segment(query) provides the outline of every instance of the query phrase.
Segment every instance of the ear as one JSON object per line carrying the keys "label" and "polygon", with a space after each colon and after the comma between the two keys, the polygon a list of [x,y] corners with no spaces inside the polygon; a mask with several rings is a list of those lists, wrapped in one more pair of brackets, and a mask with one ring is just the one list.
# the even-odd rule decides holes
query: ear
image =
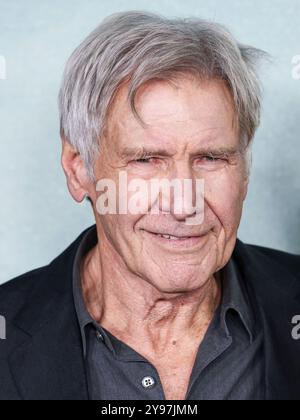
{"label": "ear", "polygon": [[66,176],[68,188],[70,193],[76,202],[81,203],[85,198],[88,193],[91,181],[88,176],[86,168],[80,155],[68,141],[62,138],[62,150],[61,163]]}

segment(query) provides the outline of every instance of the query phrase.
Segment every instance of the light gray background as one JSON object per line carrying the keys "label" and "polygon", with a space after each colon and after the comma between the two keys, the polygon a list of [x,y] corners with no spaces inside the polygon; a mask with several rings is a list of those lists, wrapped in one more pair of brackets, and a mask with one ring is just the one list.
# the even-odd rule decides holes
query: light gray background
{"label": "light gray background", "polygon": [[0,230],[0,283],[21,273],[48,263],[70,243],[85,228],[94,222],[89,204],[78,205],[73,202],[68,193],[60,164],[60,142],[58,130],[57,94],[65,61],[76,46],[106,16],[114,12],[131,9],[155,11],[171,16],[197,16],[215,20],[227,25],[241,41],[265,49],[273,56],[273,63],[261,69],[265,94],[263,122],[255,141],[252,180],[239,237],[248,242],[281,249],[300,254],[300,156],[300,81],[292,79],[292,57],[300,54],[300,0],[168,0],[84,0],[0,0],[0,55],[5,56],[7,64],[7,80],[0,80],[0,142],[1,152],[0,179],[1,183]]}

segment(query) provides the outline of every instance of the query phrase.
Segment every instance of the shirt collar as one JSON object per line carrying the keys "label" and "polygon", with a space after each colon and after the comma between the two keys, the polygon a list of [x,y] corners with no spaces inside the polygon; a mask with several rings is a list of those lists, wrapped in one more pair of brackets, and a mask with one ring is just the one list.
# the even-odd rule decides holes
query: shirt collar
{"label": "shirt collar", "polygon": [[220,315],[221,315],[221,325],[225,330],[227,335],[230,336],[230,329],[227,316],[230,311],[234,311],[239,317],[246,330],[249,335],[250,342],[253,342],[255,331],[255,320],[253,310],[250,303],[247,292],[244,285],[236,265],[233,259],[230,259],[227,265],[218,273],[222,286],[222,299]]}

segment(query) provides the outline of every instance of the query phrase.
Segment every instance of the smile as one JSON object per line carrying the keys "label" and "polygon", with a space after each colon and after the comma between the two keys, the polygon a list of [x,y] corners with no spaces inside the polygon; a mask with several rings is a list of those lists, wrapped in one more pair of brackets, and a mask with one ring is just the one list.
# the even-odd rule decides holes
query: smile
{"label": "smile", "polygon": [[173,240],[177,241],[189,239],[192,237],[178,237],[169,235],[155,234],[155,235],[168,240]]}
{"label": "smile", "polygon": [[154,238],[157,243],[171,247],[180,248],[192,248],[197,246],[201,244],[205,238],[206,238],[207,234],[205,234],[197,236],[177,236],[165,234],[157,233],[146,231],[144,232],[148,233],[152,238]]}

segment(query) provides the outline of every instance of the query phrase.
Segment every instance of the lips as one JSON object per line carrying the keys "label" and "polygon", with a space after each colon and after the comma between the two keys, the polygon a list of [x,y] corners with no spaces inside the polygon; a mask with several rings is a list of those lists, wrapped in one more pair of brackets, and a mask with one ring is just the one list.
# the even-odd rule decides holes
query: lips
{"label": "lips", "polygon": [[156,233],[154,234],[160,237],[165,239],[169,239],[171,241],[181,241],[186,239],[190,239],[192,237],[190,236],[180,236],[166,235],[160,233]]}
{"label": "lips", "polygon": [[144,232],[151,237],[153,242],[156,245],[164,249],[171,250],[182,253],[187,253],[194,252],[204,245],[207,237],[207,235],[195,236],[181,236],[156,233],[152,233],[148,231]]}
{"label": "lips", "polygon": [[178,234],[176,235],[169,233],[162,233],[158,232],[146,231],[148,233],[159,238],[160,238],[171,241],[182,241],[199,239],[201,237],[205,235],[201,234],[203,235],[197,234],[198,235],[193,234],[179,235]]}
{"label": "lips", "polygon": [[174,240],[178,241],[179,240],[184,240],[192,238],[190,237],[192,236],[179,237],[170,235],[160,234],[154,234],[162,238],[170,240]]}

